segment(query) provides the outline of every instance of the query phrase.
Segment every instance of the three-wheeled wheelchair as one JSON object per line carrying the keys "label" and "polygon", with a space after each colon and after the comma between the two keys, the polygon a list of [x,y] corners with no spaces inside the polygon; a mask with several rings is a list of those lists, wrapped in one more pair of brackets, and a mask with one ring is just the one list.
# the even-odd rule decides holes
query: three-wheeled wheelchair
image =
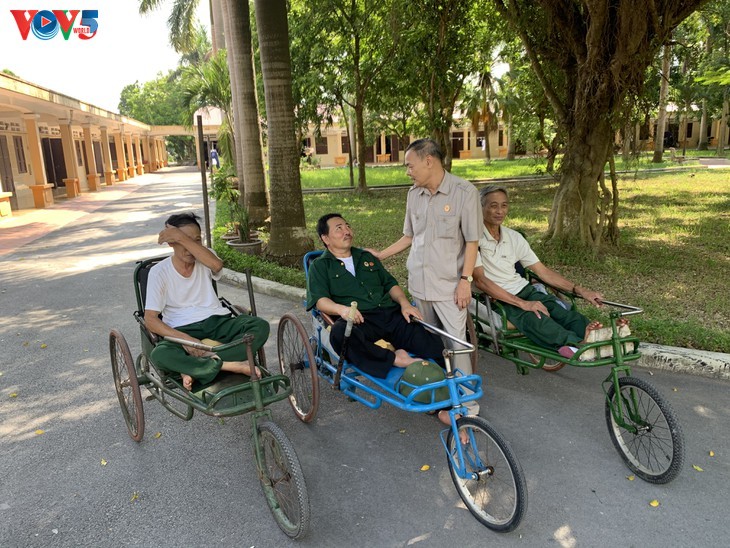
{"label": "three-wheeled wheelchair", "polygon": [[[445,380],[419,386],[408,383],[402,378],[404,369],[393,367],[384,379],[365,374],[354,364],[340,357],[331,345],[329,336],[332,319],[314,308],[311,313],[313,335],[309,334],[298,317],[288,312],[280,320],[277,336],[280,372],[291,380],[292,391],[289,400],[297,417],[304,422],[313,421],[319,406],[319,377],[353,400],[375,410],[384,402],[405,411],[423,413],[449,408],[450,425],[440,433],[452,479],[460,496],[471,513],[488,528],[503,532],[514,530],[519,524],[527,508],[527,489],[522,469],[509,444],[484,418],[466,415],[465,403],[482,397],[481,378],[476,375],[465,375],[451,365],[454,355],[476,352],[473,345],[455,338],[432,326],[427,327],[456,342],[460,348],[444,351],[446,370]],[[322,253],[314,250],[304,257],[304,269],[308,273],[310,262]],[[406,396],[400,393],[404,383],[410,391]],[[445,387],[449,397],[437,396]]]}
{"label": "three-wheeled wheelchair", "polygon": [[[134,282],[137,305],[134,315],[140,327],[142,351],[134,361],[125,337],[117,330],[112,330],[109,339],[114,382],[122,412],[130,437],[140,443],[144,433],[144,412],[140,386],[146,387],[150,394],[168,410],[183,420],[191,420],[195,410],[214,417],[227,417],[251,412],[254,455],[260,481],[267,502],[279,527],[291,538],[298,539],[307,532],[310,516],[309,501],[303,472],[292,443],[272,418],[268,405],[288,397],[291,393],[290,379],[283,375],[274,375],[267,371],[263,347],[254,355],[251,345],[253,336],[245,335],[239,340],[223,345],[192,344],[188,341],[167,337],[166,340],[212,352],[218,351],[242,344],[246,344],[249,363],[255,363],[261,372],[261,379],[255,374],[251,376],[222,372],[209,385],[194,385],[192,392],[186,390],[179,375],[168,373],[156,366],[150,359],[150,353],[160,339],[146,328],[144,317],[144,308],[147,278],[150,268],[165,257],[159,257],[138,262],[134,272]],[[247,283],[249,289],[250,311],[233,304],[221,297],[219,302],[235,315],[244,314],[255,314],[255,304],[251,284]]]}
{"label": "three-wheeled wheelchair", "polygon": [[[608,301],[602,303],[609,307],[610,331],[607,337],[582,345],[571,358],[564,357],[556,351],[539,346],[527,338],[508,321],[504,307],[497,301],[493,302],[485,295],[475,292],[470,307],[472,323],[469,329],[471,341],[478,341],[479,347],[513,362],[520,374],[527,374],[531,368],[554,372],[567,365],[578,367],[610,366],[610,373],[602,383],[605,396],[605,416],[612,443],[630,469],[639,477],[648,482],[660,484],[671,482],[679,473],[684,459],[684,446],[682,430],[671,406],[653,385],[643,379],[631,376],[631,370],[628,364],[640,357],[638,338],[631,336],[627,328],[617,321],[621,318],[642,313],[642,308]],[[575,306],[578,295],[559,291],[551,287],[529,270],[524,274],[530,282],[542,285],[542,290],[553,292],[565,307]]]}

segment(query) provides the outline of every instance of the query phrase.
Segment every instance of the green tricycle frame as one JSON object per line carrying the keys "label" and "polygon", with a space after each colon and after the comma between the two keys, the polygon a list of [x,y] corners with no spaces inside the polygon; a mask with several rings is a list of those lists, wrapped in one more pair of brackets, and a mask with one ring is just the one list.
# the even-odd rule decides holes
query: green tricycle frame
{"label": "green tricycle frame", "polygon": [[[137,306],[134,316],[140,327],[142,350],[134,361],[126,340],[119,330],[111,330],[109,340],[114,384],[129,435],[135,442],[141,442],[144,432],[144,410],[140,387],[144,386],[154,398],[173,414],[186,421],[191,420],[196,411],[215,417],[227,417],[251,413],[251,434],[258,475],[267,503],[278,525],[287,536],[296,539],[301,538],[307,531],[310,518],[309,502],[305,480],[299,460],[291,442],[273,419],[267,405],[288,398],[291,393],[290,379],[284,375],[274,375],[267,369],[263,347],[254,355],[252,349],[253,335],[244,335],[241,339],[222,345],[212,346],[166,336],[167,341],[211,352],[215,352],[243,344],[246,345],[248,360],[259,368],[262,377],[221,372],[213,382],[188,391],[183,387],[180,375],[165,372],[151,361],[150,356],[159,338],[148,329],[144,320],[144,309],[146,282],[150,268],[166,257],[158,257],[138,262],[134,272],[134,283]],[[220,303],[234,315],[245,314],[255,315],[255,302],[250,282],[250,274],[246,272],[250,309],[233,304],[219,296]]]}
{"label": "green tricycle frame", "polygon": [[[643,313],[641,308],[604,300],[603,304],[612,308],[609,312],[611,339],[583,344],[572,357],[566,358],[556,351],[535,344],[508,322],[505,309],[498,301],[493,302],[483,294],[474,291],[471,305],[468,330],[471,340],[476,340],[480,348],[513,362],[519,374],[528,374],[530,369],[543,369],[554,373],[566,365],[586,368],[610,366],[610,372],[602,383],[605,399],[605,416],[612,443],[628,467],[639,477],[648,482],[660,484],[671,482],[679,474],[684,460],[684,441],[681,427],[670,404],[649,382],[631,375],[629,363],[640,359],[639,338],[621,334],[617,319]],[[541,284],[552,292],[567,306],[575,306],[576,294],[563,292],[551,287],[528,269],[526,276],[531,283]]]}

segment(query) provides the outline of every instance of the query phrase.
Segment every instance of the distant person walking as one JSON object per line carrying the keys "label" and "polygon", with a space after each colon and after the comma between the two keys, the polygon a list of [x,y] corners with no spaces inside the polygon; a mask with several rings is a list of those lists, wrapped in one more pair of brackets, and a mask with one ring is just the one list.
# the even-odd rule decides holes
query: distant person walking
{"label": "distant person walking", "polygon": [[216,169],[220,169],[220,162],[219,155],[214,146],[211,150],[210,155],[210,162],[211,170],[214,166],[215,168]]}

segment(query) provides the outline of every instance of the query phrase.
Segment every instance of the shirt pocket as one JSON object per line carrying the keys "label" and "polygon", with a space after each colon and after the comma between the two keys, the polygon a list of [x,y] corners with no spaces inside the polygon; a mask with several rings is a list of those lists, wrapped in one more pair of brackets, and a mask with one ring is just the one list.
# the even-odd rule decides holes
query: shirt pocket
{"label": "shirt pocket", "polygon": [[459,217],[452,215],[436,215],[436,223],[435,232],[437,238],[451,239],[455,239],[458,237],[459,229]]}

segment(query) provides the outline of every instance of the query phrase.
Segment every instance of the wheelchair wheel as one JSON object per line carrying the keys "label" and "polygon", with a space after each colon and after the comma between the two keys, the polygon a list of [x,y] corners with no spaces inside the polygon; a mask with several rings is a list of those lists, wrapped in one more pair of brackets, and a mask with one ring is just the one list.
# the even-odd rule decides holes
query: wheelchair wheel
{"label": "wheelchair wheel", "polygon": [[144,414],[142,398],[133,359],[128,345],[123,335],[116,330],[111,330],[109,340],[112,368],[115,386],[122,412],[130,437],[137,442],[141,441],[144,433]]}
{"label": "wheelchair wheel", "polygon": [[291,442],[277,425],[270,421],[266,421],[257,425],[260,449],[257,453],[258,458],[259,475],[266,500],[278,525],[286,535],[294,539],[300,538],[307,532],[310,518],[309,501],[304,477],[299,460]]}
{"label": "wheelchair wheel", "polygon": [[315,357],[305,329],[297,317],[287,312],[280,320],[277,336],[278,362],[281,374],[290,377],[292,391],[289,397],[290,404],[298,418],[304,422],[310,422],[317,413],[319,402],[319,390],[317,366]]}
{"label": "wheelchair wheel", "polygon": [[680,472],[684,458],[684,446],[681,428],[670,405],[651,384],[642,379],[628,376],[619,379],[619,390],[623,422],[638,429],[636,433],[631,432],[617,423],[611,409],[617,407],[618,400],[613,383],[608,390],[605,411],[606,420],[613,444],[627,465],[638,476],[649,483],[662,484],[672,481]]}
{"label": "wheelchair wheel", "polygon": [[[563,368],[566,364],[557,360],[548,359],[546,358],[544,363],[541,369],[547,372],[554,372],[558,371]],[[528,358],[534,363],[537,364],[541,361],[541,357],[531,353],[527,353]]]}
{"label": "wheelchair wheel", "polygon": [[[460,477],[450,457],[448,461],[452,479],[461,498],[471,513],[485,526],[495,531],[506,532],[514,530],[520,523],[527,509],[527,490],[523,472],[510,447],[484,418],[473,416],[466,416],[457,421],[458,432],[467,432],[469,443],[461,446],[464,455],[466,478]],[[447,449],[458,464],[457,446],[453,431],[449,431],[447,438]]]}

